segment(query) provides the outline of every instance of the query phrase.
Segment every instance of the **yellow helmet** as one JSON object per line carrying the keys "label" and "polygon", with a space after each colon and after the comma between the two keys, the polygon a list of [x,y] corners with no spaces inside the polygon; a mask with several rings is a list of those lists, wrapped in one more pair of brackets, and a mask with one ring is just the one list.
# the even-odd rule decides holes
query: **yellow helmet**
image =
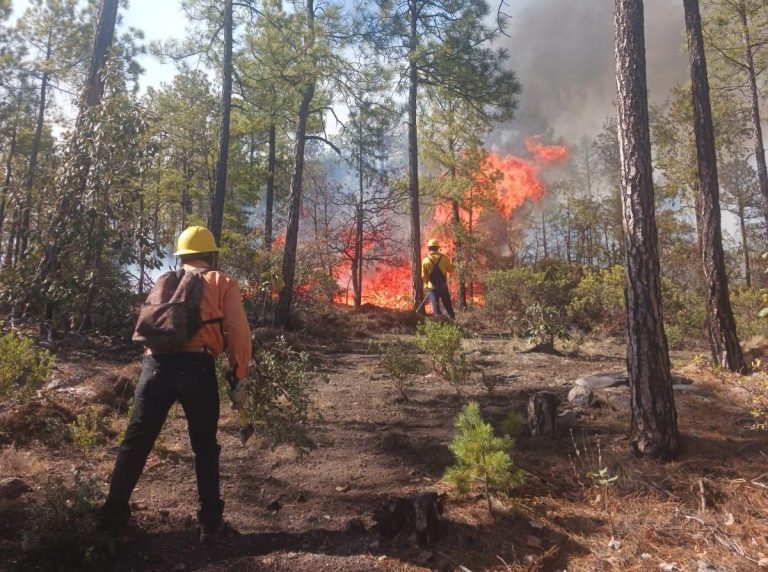
{"label": "yellow helmet", "polygon": [[427,245],[429,248],[434,247],[438,248],[440,247],[439,242],[437,239],[433,238],[431,240],[430,238],[427,244]]}
{"label": "yellow helmet", "polygon": [[207,228],[200,226],[190,226],[179,235],[177,242],[177,248],[173,255],[177,256],[210,252],[218,252],[214,236]]}

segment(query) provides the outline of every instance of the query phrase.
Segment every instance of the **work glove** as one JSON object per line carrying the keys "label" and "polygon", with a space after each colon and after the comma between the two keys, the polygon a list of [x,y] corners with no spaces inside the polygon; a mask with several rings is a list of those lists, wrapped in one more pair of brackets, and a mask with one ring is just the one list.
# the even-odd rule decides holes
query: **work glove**
{"label": "work glove", "polygon": [[239,410],[244,403],[247,397],[247,389],[255,382],[250,378],[245,378],[238,381],[232,376],[231,380],[228,379],[230,387],[228,391],[228,396],[231,402],[233,410]]}

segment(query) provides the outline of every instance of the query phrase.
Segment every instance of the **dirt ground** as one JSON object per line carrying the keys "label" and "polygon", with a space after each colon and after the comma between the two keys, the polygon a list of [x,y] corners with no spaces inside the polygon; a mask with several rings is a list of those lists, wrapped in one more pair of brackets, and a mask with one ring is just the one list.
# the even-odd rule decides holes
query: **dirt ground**
{"label": "dirt ground", "polygon": [[[704,366],[697,352],[672,353],[674,371],[691,383],[675,390],[683,452],[675,462],[662,465],[631,457],[627,437],[629,414],[627,388],[600,390],[595,405],[575,411],[557,438],[519,436],[512,458],[528,472],[526,483],[510,495],[496,496],[492,516],[480,495],[458,496],[441,478],[452,457],[448,445],[453,435],[453,419],[467,398],[479,401],[484,417],[498,427],[511,410],[524,415],[529,395],[546,389],[559,395],[562,409],[570,409],[566,395],[580,375],[623,370],[625,350],[619,339],[588,340],[561,356],[526,352],[526,343],[500,334],[473,332],[467,323],[464,347],[473,363],[500,383],[490,395],[476,374],[461,396],[435,375],[418,376],[407,403],[397,403],[397,393],[370,351],[369,341],[411,336],[409,324],[376,317],[345,337],[297,335],[295,339],[310,354],[330,382],[318,384],[316,400],[321,416],[311,433],[319,448],[300,458],[289,446],[270,451],[253,438],[244,448],[237,439],[237,418],[225,403],[220,427],[221,463],[225,516],[236,532],[226,536],[217,551],[205,553],[197,546],[193,460],[180,407],[173,410],[133,497],[133,521],[114,545],[109,570],[289,570],[293,571],[554,570],[757,570],[768,565],[768,434],[752,429],[750,385],[764,378],[731,376]],[[20,416],[10,430],[6,411],[0,477],[19,476],[33,489],[15,501],[0,504],[0,570],[20,568],[26,508],[40,499],[49,476],[96,475],[106,488],[123,416],[103,420],[114,430],[85,455],[67,442],[52,444],[33,437],[41,422],[39,408]],[[54,418],[56,406],[70,412],[123,395],[138,372],[138,362],[126,354],[117,362],[71,351],[58,356],[56,398],[46,406],[46,418]],[[387,498],[431,491],[446,493],[443,540],[426,547],[381,543],[372,516]],[[602,468],[619,477],[613,485],[601,486],[593,476]]]}

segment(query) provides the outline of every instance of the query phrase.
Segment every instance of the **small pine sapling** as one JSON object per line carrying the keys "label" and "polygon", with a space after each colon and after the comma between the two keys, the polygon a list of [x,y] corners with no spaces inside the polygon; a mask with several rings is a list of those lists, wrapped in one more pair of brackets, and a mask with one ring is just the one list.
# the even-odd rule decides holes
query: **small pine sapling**
{"label": "small pine sapling", "polygon": [[497,437],[491,425],[482,419],[478,402],[470,401],[456,417],[454,425],[458,431],[449,447],[456,460],[456,464],[448,468],[444,476],[445,480],[454,485],[459,493],[466,493],[479,486],[486,499],[489,513],[493,512],[491,494],[496,491],[511,489],[523,482],[523,472],[515,468],[509,452],[514,446],[514,440],[508,435]]}

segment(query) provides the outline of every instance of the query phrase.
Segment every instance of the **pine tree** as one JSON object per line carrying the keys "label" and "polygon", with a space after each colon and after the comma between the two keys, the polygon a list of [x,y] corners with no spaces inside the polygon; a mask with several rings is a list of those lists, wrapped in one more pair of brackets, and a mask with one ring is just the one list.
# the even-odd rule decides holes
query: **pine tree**
{"label": "pine tree", "polygon": [[515,469],[509,453],[514,446],[514,440],[508,435],[501,437],[495,436],[493,427],[483,420],[478,402],[470,401],[462,410],[456,418],[454,424],[457,432],[449,447],[456,460],[456,464],[447,469],[444,479],[454,485],[459,493],[466,493],[478,486],[486,499],[489,512],[492,512],[492,492],[509,490],[523,482],[523,471]]}

